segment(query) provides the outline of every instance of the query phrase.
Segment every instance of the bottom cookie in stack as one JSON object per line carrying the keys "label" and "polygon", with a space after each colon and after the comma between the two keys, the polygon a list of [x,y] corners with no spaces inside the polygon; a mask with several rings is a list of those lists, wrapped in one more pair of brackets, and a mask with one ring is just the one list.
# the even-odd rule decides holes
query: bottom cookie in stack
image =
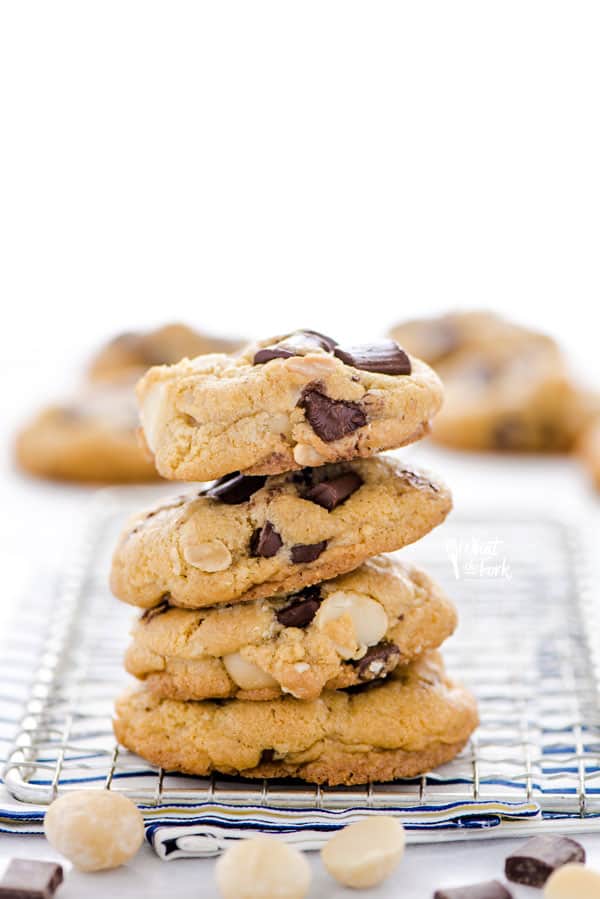
{"label": "bottom cookie in stack", "polygon": [[470,693],[447,677],[440,654],[431,650],[409,665],[397,667],[386,679],[342,690],[323,692],[319,698],[308,701],[286,696],[268,701],[226,700],[184,701],[160,698],[146,686],[128,692],[118,700],[114,728],[119,743],[153,763],[170,770],[203,776],[215,772],[252,778],[296,777],[314,783],[334,785],[387,781],[418,775],[452,759],[463,748],[478,722],[476,702]]}

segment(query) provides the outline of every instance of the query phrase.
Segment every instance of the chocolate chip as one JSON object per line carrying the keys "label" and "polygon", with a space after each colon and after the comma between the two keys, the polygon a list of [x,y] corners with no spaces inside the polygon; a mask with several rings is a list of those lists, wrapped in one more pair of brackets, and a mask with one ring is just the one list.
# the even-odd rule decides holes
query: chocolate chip
{"label": "chocolate chip", "polygon": [[19,899],[51,899],[58,887],[63,881],[63,871],[62,866],[56,863],[23,858],[19,859],[14,858],[10,860],[0,880],[0,897],[19,897]]}
{"label": "chocolate chip", "polygon": [[291,603],[287,606],[279,610],[276,614],[278,622],[285,627],[290,627],[303,628],[310,624],[319,608],[321,601],[321,594],[319,586],[311,586],[304,589],[292,597]]}
{"label": "chocolate chip", "polygon": [[370,691],[371,689],[376,688],[386,683],[385,678],[377,678],[370,681],[367,681],[344,688],[340,691],[352,695],[359,694]]}
{"label": "chocolate chip", "polygon": [[382,678],[394,669],[398,663],[401,654],[399,648],[394,644],[388,641],[381,641],[381,642],[369,648],[363,657],[358,661],[357,665],[358,675],[361,680],[372,680],[376,678]]}
{"label": "chocolate chip", "polygon": [[334,340],[318,332],[310,330],[298,330],[274,344],[262,348],[255,353],[253,360],[253,365],[262,364],[277,358],[288,358],[313,349],[318,349],[332,352],[337,344]]}
{"label": "chocolate chip", "polygon": [[237,505],[248,501],[253,494],[263,487],[266,481],[266,476],[247,476],[236,472],[221,479],[214,485],[203,493],[203,495],[219,500],[228,505]]}
{"label": "chocolate chip", "polygon": [[263,364],[274,359],[281,358],[289,358],[296,355],[293,351],[286,349],[282,346],[275,345],[271,347],[266,347],[260,350],[254,355],[253,362],[254,365]]}
{"label": "chocolate chip", "polygon": [[142,615],[140,620],[147,624],[150,621],[168,611],[170,607],[169,596],[167,593],[162,599],[159,605],[145,610]]}
{"label": "chocolate chip", "polygon": [[298,404],[304,411],[308,421],[317,435],[325,442],[335,441],[367,424],[367,416],[361,407],[355,402],[331,399],[319,390],[309,385],[303,392]]}
{"label": "chocolate chip", "polygon": [[298,544],[291,547],[291,561],[296,564],[313,562],[320,556],[327,546],[327,540],[314,544],[308,545],[302,544]]}
{"label": "chocolate chip", "polygon": [[250,541],[250,551],[252,556],[259,557],[269,558],[275,555],[279,550],[283,544],[281,537],[274,528],[271,522],[267,521],[262,528],[255,530]]}
{"label": "chocolate chip", "polygon": [[466,886],[437,890],[434,894],[434,899],[513,899],[512,894],[503,884],[496,880],[488,881]]}
{"label": "chocolate chip", "polygon": [[362,486],[363,482],[362,478],[355,472],[349,472],[336,478],[320,482],[307,491],[304,498],[309,500],[330,511],[334,509],[346,500]]}
{"label": "chocolate chip", "polygon": [[585,863],[585,849],[576,841],[567,837],[552,834],[530,838],[518,849],[508,855],[505,862],[505,876],[511,881],[535,887],[543,886],[554,870],[568,863]]}
{"label": "chocolate chip", "polygon": [[411,375],[411,364],[409,356],[394,340],[388,339],[372,344],[364,344],[347,347],[336,346],[333,352],[344,363],[360,370],[391,375]]}
{"label": "chocolate chip", "polygon": [[275,754],[275,749],[266,749],[262,751],[259,764],[265,763],[269,763],[273,762]]}

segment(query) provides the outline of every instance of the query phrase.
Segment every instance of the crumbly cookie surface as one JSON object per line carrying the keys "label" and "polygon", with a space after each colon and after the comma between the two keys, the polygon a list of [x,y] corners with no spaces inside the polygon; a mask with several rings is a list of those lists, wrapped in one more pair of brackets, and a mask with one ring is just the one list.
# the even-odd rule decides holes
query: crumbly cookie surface
{"label": "crumbly cookie surface", "polygon": [[260,474],[271,474],[374,454],[415,441],[427,433],[430,419],[438,412],[442,401],[442,382],[426,364],[415,358],[410,359],[390,340],[373,347],[340,347],[335,341],[314,332],[299,332],[249,347],[237,356],[213,354],[183,361],[174,366],[153,368],[139,381],[138,394],[144,438],[155,458],[157,468],[165,478],[206,481],[236,471]]}
{"label": "crumbly cookie surface", "polygon": [[446,402],[433,427],[433,440],[460,449],[530,452],[562,452],[570,449],[590,414],[590,397],[573,383],[560,348],[550,337],[527,329],[487,312],[450,313],[437,318],[417,320],[399,326],[391,332],[410,351],[419,354],[434,366],[444,380]]}
{"label": "crumbly cookie surface", "polygon": [[124,531],[113,557],[111,585],[117,598],[146,609],[158,605],[167,594],[171,605],[195,608],[290,593],[356,568],[371,555],[392,551],[419,539],[444,520],[451,507],[451,495],[443,483],[429,474],[405,467],[399,459],[384,456],[267,477],[232,476],[194,498],[182,497],[136,517]]}
{"label": "crumbly cookie surface", "polygon": [[457,616],[453,605],[423,570],[382,556],[371,559],[355,571],[311,587],[298,594],[197,611],[162,606],[143,614],[133,629],[133,638],[126,655],[126,669],[144,681],[158,696],[184,700],[234,697],[253,700],[268,700],[287,692],[298,699],[314,699],[325,689],[339,689],[385,677],[399,664],[407,664],[424,651],[438,647],[454,631]]}
{"label": "crumbly cookie surface", "polygon": [[132,382],[127,381],[85,389],[74,401],[45,408],[21,430],[16,439],[15,452],[18,464],[28,472],[39,476],[62,480],[103,483],[131,483],[155,480],[159,478],[152,460],[139,444],[136,434],[137,412]]}
{"label": "crumbly cookie surface", "polygon": [[191,358],[204,353],[226,353],[233,352],[240,347],[240,342],[232,339],[222,338],[202,333],[180,323],[170,323],[154,330],[143,332],[129,332],[117,335],[101,348],[89,364],[88,375],[92,381],[108,381],[125,376],[140,377],[150,366],[176,363],[184,357]]}
{"label": "crumbly cookie surface", "polygon": [[242,700],[191,702],[161,699],[145,688],[128,692],[118,700],[114,727],[118,742],[157,766],[203,776],[214,771],[254,778],[294,776],[315,783],[354,784],[415,776],[453,758],[463,747],[477,723],[476,703],[470,693],[447,678],[438,653],[426,653],[412,665],[397,668],[387,680],[362,692],[329,691],[309,702],[287,697],[259,703]]}

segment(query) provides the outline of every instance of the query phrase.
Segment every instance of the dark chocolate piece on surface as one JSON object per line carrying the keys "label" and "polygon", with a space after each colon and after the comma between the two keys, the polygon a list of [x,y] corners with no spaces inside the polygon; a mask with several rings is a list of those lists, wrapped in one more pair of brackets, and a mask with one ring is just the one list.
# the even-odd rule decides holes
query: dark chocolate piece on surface
{"label": "dark chocolate piece on surface", "polygon": [[434,899],[513,899],[512,893],[501,883],[497,879],[465,886],[437,890],[434,894]]}
{"label": "dark chocolate piece on surface", "polygon": [[361,344],[345,348],[338,345],[334,348],[334,353],[343,363],[360,370],[391,375],[410,375],[412,370],[410,359],[406,352],[394,340],[389,339],[370,344]]}
{"label": "dark chocolate piece on surface", "polygon": [[308,329],[301,329],[290,336],[299,340],[303,339],[310,345],[312,342],[317,347],[329,352],[333,352],[335,347],[337,346],[337,342],[328,336],[316,331]]}
{"label": "dark chocolate piece on surface", "polygon": [[169,594],[165,594],[162,598],[160,603],[156,606],[146,609],[142,614],[140,620],[146,623],[150,622],[153,619],[168,611],[170,607]]}
{"label": "dark chocolate piece on surface", "polygon": [[9,863],[0,881],[0,899],[51,899],[59,885],[63,882],[63,868],[57,863],[31,859],[13,858]]}
{"label": "dark chocolate piece on surface", "polygon": [[315,387],[308,386],[303,392],[298,404],[304,411],[306,418],[317,435],[325,442],[331,442],[339,439],[367,424],[367,417],[363,409],[355,402],[331,399]]}
{"label": "dark chocolate piece on surface", "polygon": [[401,654],[399,648],[394,643],[387,641],[381,641],[381,642],[369,648],[365,654],[356,664],[360,679],[365,681],[383,677],[395,668],[398,663]]}
{"label": "dark chocolate piece on surface", "polygon": [[327,546],[327,540],[314,544],[297,544],[291,547],[291,561],[296,564],[313,562],[320,556]]}
{"label": "dark chocolate piece on surface", "polygon": [[351,471],[332,479],[322,481],[315,485],[305,493],[304,498],[309,500],[321,506],[329,511],[333,510],[347,499],[361,487],[364,482],[358,473]]}
{"label": "dark chocolate piece on surface", "polygon": [[256,476],[242,475],[238,471],[219,480],[211,487],[207,489],[203,495],[219,500],[229,505],[237,505],[248,501],[253,494],[263,487],[266,481],[266,476]]}
{"label": "dark chocolate piece on surface", "polygon": [[314,618],[321,602],[321,597],[320,588],[317,584],[304,589],[290,598],[291,600],[290,604],[279,610],[276,614],[278,622],[285,627],[290,627],[303,628],[309,625]]}
{"label": "dark chocolate piece on surface", "polygon": [[281,346],[273,345],[275,346],[266,347],[261,349],[254,355],[253,362],[254,365],[263,364],[277,358],[289,358],[296,355],[293,351]]}
{"label": "dark chocolate piece on surface", "polygon": [[522,846],[508,855],[505,862],[505,876],[511,881],[535,887],[542,887],[554,870],[568,863],[585,863],[585,849],[573,839],[559,835],[548,834],[534,837],[525,842]]}
{"label": "dark chocolate piece on surface", "polygon": [[270,558],[276,554],[283,544],[281,537],[270,522],[266,521],[263,527],[255,530],[251,538],[250,545],[251,554],[256,557]]}

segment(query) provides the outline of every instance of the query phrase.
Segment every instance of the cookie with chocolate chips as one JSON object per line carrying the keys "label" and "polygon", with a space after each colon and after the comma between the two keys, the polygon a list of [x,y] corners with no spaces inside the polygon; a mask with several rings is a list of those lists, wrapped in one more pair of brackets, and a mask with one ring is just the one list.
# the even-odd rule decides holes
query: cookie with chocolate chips
{"label": "cookie with chocolate chips", "polygon": [[15,452],[18,465],[30,474],[53,479],[94,483],[126,483],[153,481],[159,478],[151,457],[139,445],[136,434],[138,418],[132,381],[126,380],[108,384],[88,386],[71,400],[44,409],[22,428],[16,439]]}
{"label": "cookie with chocolate chips", "polygon": [[424,650],[436,648],[453,632],[456,624],[455,608],[429,576],[417,568],[379,555],[352,572],[288,595],[198,611],[175,608],[164,604],[144,613],[133,630],[133,638],[126,655],[126,670],[145,681],[151,691],[162,697],[184,700],[234,697],[253,700],[269,700],[285,692],[300,699],[315,699],[324,689],[340,689],[386,678],[398,665],[406,665]]}
{"label": "cookie with chocolate chips", "polygon": [[268,477],[231,475],[208,489],[143,513],[132,521],[120,539],[113,558],[111,585],[117,598],[146,609],[159,604],[167,593],[171,604],[189,609],[287,594],[351,570],[374,554],[396,550],[419,539],[444,520],[452,505],[449,491],[438,479],[403,465],[400,459],[384,457],[332,464]]}
{"label": "cookie with chocolate chips", "polygon": [[429,431],[429,423],[442,404],[442,385],[433,371],[417,358],[411,357],[391,338],[364,345],[344,345],[315,331],[300,331],[245,348],[238,356],[213,354],[150,370],[137,386],[144,440],[155,458],[158,470],[165,478],[204,481],[237,471],[257,475],[274,474],[305,467],[369,456],[416,441]]}
{"label": "cookie with chocolate chips", "polygon": [[435,422],[432,436],[436,441],[455,448],[504,452],[565,452],[571,448],[592,414],[594,403],[589,395],[574,383],[561,350],[551,338],[484,311],[452,313],[435,318],[409,321],[393,329],[391,334],[409,350],[433,365],[442,378],[445,386],[444,407]]}
{"label": "cookie with chocolate chips", "polygon": [[316,700],[300,700],[288,695],[258,703],[244,700],[187,702],[162,698],[148,686],[127,693],[118,702],[114,728],[119,743],[157,766],[201,776],[216,772],[252,778],[296,777],[313,783],[356,784],[416,776],[452,759],[463,748],[477,723],[476,703],[470,693],[447,677],[440,656],[433,650],[407,666],[397,666],[388,678],[366,691],[324,691]]}

